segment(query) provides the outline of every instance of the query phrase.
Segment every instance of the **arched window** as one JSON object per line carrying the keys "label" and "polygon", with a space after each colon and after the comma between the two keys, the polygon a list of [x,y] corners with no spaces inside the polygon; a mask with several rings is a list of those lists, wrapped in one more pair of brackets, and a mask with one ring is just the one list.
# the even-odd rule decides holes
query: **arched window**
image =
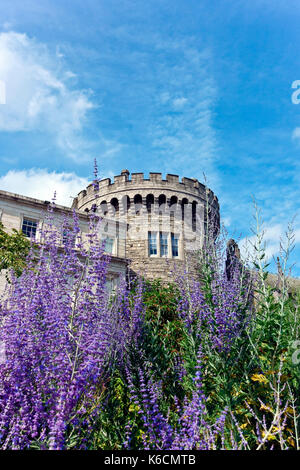
{"label": "arched window", "polygon": [[146,202],[147,212],[150,213],[153,211],[154,201],[154,195],[152,194],[148,194],[146,197]]}
{"label": "arched window", "polygon": [[142,207],[142,196],[139,194],[135,195],[134,197],[135,213],[136,215],[140,215]]}
{"label": "arched window", "polygon": [[126,195],[122,197],[121,201],[122,213],[125,215],[130,208],[130,200],[129,196]]}
{"label": "arched window", "polygon": [[196,232],[196,224],[197,216],[196,218],[197,210],[197,203],[198,202],[194,201],[192,203],[192,231]]}
{"label": "arched window", "polygon": [[171,223],[174,220],[176,211],[177,211],[178,198],[176,196],[172,196],[170,199],[170,217]]}
{"label": "arched window", "polygon": [[178,202],[178,200],[177,196],[172,196],[170,199],[170,207],[174,209],[174,206],[176,206]]}
{"label": "arched window", "polygon": [[100,205],[100,215],[103,216],[107,215],[108,213],[108,208],[107,203],[106,201],[102,201]]}
{"label": "arched window", "polygon": [[158,202],[159,206],[164,205],[162,204],[166,204],[166,196],[163,194],[161,194],[158,199]]}
{"label": "arched window", "polygon": [[182,217],[182,221],[184,221],[185,217],[185,213],[187,212],[188,203],[188,199],[187,198],[183,198],[181,202]]}
{"label": "arched window", "polygon": [[166,196],[163,194],[161,194],[158,199],[159,210],[159,214],[162,215],[165,210],[166,206]]}
{"label": "arched window", "polygon": [[117,216],[119,212],[119,203],[117,198],[112,198],[110,202],[112,210],[113,216],[115,215]]}

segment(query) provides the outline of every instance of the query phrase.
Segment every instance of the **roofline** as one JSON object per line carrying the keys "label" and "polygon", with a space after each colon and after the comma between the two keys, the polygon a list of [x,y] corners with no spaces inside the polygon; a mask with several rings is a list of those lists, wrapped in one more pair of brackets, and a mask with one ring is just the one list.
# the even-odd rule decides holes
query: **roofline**
{"label": "roofline", "polygon": [[[46,210],[51,201],[43,201],[39,199],[33,198],[2,190],[0,190],[0,201],[4,199],[17,202],[21,202],[28,205],[34,206],[39,205],[41,210]],[[79,217],[89,223],[90,214],[75,208],[54,204],[54,210],[62,213],[66,213],[73,214],[74,210]],[[120,226],[124,225],[125,226],[127,222],[118,219],[112,218],[103,217],[103,220],[110,222],[118,222]]]}
{"label": "roofline", "polygon": [[[0,190],[0,199],[4,199],[16,201],[21,201],[26,204],[31,205],[38,205],[42,207],[44,209],[48,207],[48,205],[52,202],[44,200],[46,201],[38,199],[6,191],[2,190]],[[55,204],[54,208],[59,211],[62,212],[67,212],[71,213],[75,210],[70,207],[65,206],[57,204]],[[82,217],[88,219],[88,217],[86,213],[77,209],[75,212]]]}

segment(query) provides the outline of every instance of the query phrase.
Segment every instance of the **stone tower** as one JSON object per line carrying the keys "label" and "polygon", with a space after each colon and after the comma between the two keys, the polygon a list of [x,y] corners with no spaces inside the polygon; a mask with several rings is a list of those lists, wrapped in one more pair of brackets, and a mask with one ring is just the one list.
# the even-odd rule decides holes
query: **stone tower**
{"label": "stone tower", "polygon": [[[87,212],[94,211],[103,218],[103,230],[105,230],[105,220],[115,220],[116,239],[119,243],[125,243],[125,256],[129,259],[131,272],[140,274],[150,279],[160,278],[164,281],[170,280],[173,268],[182,268],[187,260],[192,260],[190,270],[195,269],[193,258],[195,259],[195,251],[201,247],[207,226],[207,220],[214,221],[214,232],[219,231],[219,206],[217,198],[213,192],[196,179],[184,178],[180,181],[177,175],[167,174],[166,179],[162,179],[162,173],[150,173],[149,178],[145,178],[143,173],[134,173],[130,174],[128,170],[123,170],[120,175],[114,177],[113,182],[108,178],[92,183],[85,189],[80,192],[73,202],[73,208]],[[119,226],[124,226],[128,228],[124,231],[119,231]]]}

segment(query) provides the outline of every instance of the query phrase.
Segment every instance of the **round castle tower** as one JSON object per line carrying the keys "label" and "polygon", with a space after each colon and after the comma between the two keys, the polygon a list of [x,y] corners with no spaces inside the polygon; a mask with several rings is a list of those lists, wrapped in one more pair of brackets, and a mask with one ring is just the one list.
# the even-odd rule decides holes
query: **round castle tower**
{"label": "round castle tower", "polygon": [[129,170],[123,170],[120,175],[114,177],[114,181],[108,178],[92,183],[75,198],[72,207],[85,212],[96,212],[104,219],[103,228],[105,233],[105,220],[115,221],[115,235],[116,243],[124,245],[125,255],[128,259],[131,272],[140,274],[150,279],[160,278],[164,281],[170,280],[174,267],[183,267],[185,262],[189,261],[189,269],[191,273],[195,268],[195,251],[201,248],[208,221],[214,224],[214,234],[219,230],[219,207],[218,200],[212,191],[197,180],[183,177],[180,182],[177,175],[167,174],[166,179],[162,179],[162,173],[150,173],[148,180],[143,173],[132,173],[130,178]]}

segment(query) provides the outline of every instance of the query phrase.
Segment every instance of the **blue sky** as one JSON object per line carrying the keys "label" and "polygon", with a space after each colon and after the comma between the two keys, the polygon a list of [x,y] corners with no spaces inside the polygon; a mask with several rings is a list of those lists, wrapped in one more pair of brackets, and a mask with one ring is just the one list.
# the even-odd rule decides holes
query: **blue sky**
{"label": "blue sky", "polygon": [[[269,255],[277,255],[279,238],[284,233],[288,223],[299,211],[300,187],[300,106],[292,103],[292,82],[300,78],[299,58],[297,53],[300,34],[300,5],[298,1],[268,0],[235,1],[163,0],[71,0],[18,0],[10,1],[2,0],[0,15],[0,81],[6,85],[6,104],[0,104],[0,188],[48,199],[56,188],[59,201],[65,204],[93,177],[93,158],[98,158],[100,176],[112,176],[127,167],[130,171],[158,171],[202,179],[205,172],[209,185],[219,197],[222,219],[230,235],[240,240],[251,235],[253,195],[261,209],[265,224]],[[295,221],[296,246],[292,260],[296,263],[294,274],[300,276],[300,213]]]}

